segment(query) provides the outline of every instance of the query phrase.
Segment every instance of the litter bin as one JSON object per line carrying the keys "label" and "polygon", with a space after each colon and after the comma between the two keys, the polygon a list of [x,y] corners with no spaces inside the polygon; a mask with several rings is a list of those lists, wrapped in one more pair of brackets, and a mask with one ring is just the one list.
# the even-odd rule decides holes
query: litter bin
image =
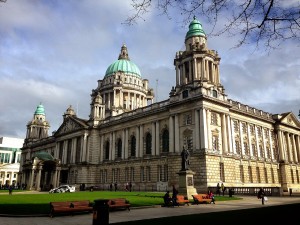
{"label": "litter bin", "polygon": [[99,200],[94,200],[93,213],[93,225],[108,225],[109,223],[109,210],[108,201],[110,200],[104,199],[97,199]]}

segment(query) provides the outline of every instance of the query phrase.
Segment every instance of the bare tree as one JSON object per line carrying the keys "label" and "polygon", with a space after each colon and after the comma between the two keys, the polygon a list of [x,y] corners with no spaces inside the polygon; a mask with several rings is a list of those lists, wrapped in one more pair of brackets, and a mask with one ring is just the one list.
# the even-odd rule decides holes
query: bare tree
{"label": "bare tree", "polygon": [[[290,0],[286,1],[280,0],[132,0],[132,6],[135,12],[124,22],[131,25],[135,23],[140,19],[144,20],[144,16],[148,13],[155,7],[163,14],[172,19],[170,13],[172,9],[178,10],[181,14],[183,23],[191,21],[192,17],[196,16],[201,20],[206,20],[212,24],[212,30],[209,35],[218,36],[226,33],[233,36],[241,35],[235,47],[239,47],[246,44],[255,42],[257,46],[263,44],[266,49],[276,48],[285,41],[289,39],[294,40],[299,42],[300,36],[300,0]],[[218,28],[224,21],[226,20],[222,28]]]}

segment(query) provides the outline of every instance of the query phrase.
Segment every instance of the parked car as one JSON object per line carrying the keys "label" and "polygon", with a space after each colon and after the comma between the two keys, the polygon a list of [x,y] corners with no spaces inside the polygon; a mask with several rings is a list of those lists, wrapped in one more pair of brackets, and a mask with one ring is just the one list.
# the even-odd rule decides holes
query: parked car
{"label": "parked car", "polygon": [[49,193],[60,193],[71,192],[75,192],[75,186],[71,185],[61,185],[61,186],[54,188],[49,191]]}

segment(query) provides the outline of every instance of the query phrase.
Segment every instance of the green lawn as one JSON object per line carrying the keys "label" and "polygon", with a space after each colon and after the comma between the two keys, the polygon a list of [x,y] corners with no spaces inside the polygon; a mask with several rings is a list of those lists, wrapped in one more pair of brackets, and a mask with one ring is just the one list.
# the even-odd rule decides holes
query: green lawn
{"label": "green lawn", "polygon": [[[105,191],[93,191],[95,192],[83,191],[85,192],[65,193],[57,193],[51,194],[47,193],[37,194],[30,194],[26,193],[22,194],[21,193],[9,195],[0,195],[0,210],[1,214],[23,215],[34,214],[49,214],[50,210],[49,202],[60,201],[67,201],[84,200],[88,200],[92,202],[97,199],[125,198],[129,201],[132,207],[159,205],[163,204],[163,198],[164,193],[154,192],[125,192],[119,191],[115,192]],[[232,200],[239,199],[234,197],[232,198],[220,196],[216,196],[216,201]]]}

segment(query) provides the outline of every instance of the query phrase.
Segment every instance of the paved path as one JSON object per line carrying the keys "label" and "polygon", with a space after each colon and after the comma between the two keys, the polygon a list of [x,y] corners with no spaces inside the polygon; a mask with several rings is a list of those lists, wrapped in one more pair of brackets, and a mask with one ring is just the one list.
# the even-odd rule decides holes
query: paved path
{"label": "paved path", "polygon": [[[250,208],[265,207],[273,205],[279,205],[295,203],[300,203],[300,197],[269,197],[269,201],[264,205],[262,205],[260,200],[259,200],[254,196],[242,196],[243,200],[237,200],[216,202],[216,204],[207,204],[184,206],[176,207],[172,208],[164,207],[138,208],[133,208],[129,211],[126,210],[122,211],[117,211],[109,213],[109,223],[111,224],[119,222],[139,220],[155,218],[176,216],[183,215],[196,214],[203,213],[224,211]],[[71,216],[58,216],[53,218],[47,217],[0,217],[0,224],[3,225],[92,225],[93,221],[92,214],[83,214]]]}

